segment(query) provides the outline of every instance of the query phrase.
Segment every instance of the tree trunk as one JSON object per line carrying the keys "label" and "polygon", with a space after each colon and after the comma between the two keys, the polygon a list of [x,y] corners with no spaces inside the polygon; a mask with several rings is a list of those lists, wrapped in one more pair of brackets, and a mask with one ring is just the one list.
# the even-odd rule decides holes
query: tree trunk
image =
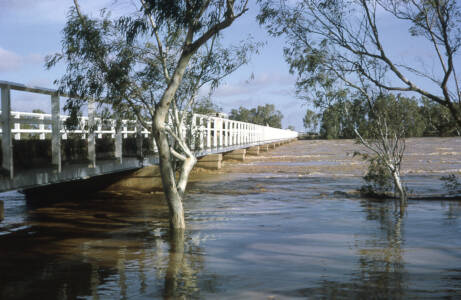
{"label": "tree trunk", "polygon": [[392,176],[394,181],[395,187],[398,190],[400,198],[400,203],[401,205],[405,205],[407,201],[407,197],[405,189],[402,184],[400,176],[399,171],[395,170],[397,171],[392,171]]}
{"label": "tree trunk", "polygon": [[[160,171],[162,180],[163,189],[169,209],[169,215],[170,227],[173,229],[185,229],[184,212],[182,202],[182,197],[184,190],[179,190],[176,183],[175,172],[172,162],[172,160],[166,127],[166,122],[171,102],[182,80],[184,72],[193,53],[183,53],[179,60],[174,73],[154,113],[153,131],[159,154]],[[181,171],[181,174],[185,172]]]}
{"label": "tree trunk", "polygon": [[185,229],[184,211],[182,203],[182,195],[179,193],[176,185],[175,172],[172,165],[171,156],[169,148],[168,137],[164,129],[157,130],[155,132],[155,138],[159,152],[160,172],[162,180],[163,189],[169,209],[169,215],[170,227],[173,229]]}

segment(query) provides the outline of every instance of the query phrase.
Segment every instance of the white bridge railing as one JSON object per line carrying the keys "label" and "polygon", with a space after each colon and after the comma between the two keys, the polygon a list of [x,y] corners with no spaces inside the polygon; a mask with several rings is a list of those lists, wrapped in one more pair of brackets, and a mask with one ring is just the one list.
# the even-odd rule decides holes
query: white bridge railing
{"label": "white bridge railing", "polygon": [[[58,95],[56,90],[37,87],[32,87],[12,82],[0,81],[1,95],[1,113],[2,153],[2,169],[8,171],[13,179],[13,139],[18,140],[26,138],[51,139],[52,164],[57,166],[58,172],[61,172],[61,140],[67,139],[69,134],[78,135],[83,139],[88,139],[88,159],[93,167],[96,166],[96,153],[95,149],[96,139],[109,136],[115,140],[115,158],[122,160],[122,139],[134,135],[137,139],[138,154],[142,157],[142,138],[149,138],[151,133],[134,120],[121,120],[121,126],[116,127],[116,120],[110,119],[101,119],[96,116],[95,104],[90,102],[88,106],[88,116],[80,117],[78,126],[73,130],[67,130],[63,124],[68,117],[60,114],[60,97],[68,97],[68,95]],[[205,115],[193,114],[191,120],[189,143],[192,149],[202,156],[207,153],[223,151],[234,148],[241,148],[276,141],[292,139],[297,137],[298,133],[294,131],[280,129]],[[11,90],[23,91],[51,96],[51,114],[11,111]],[[153,152],[156,152],[155,142],[152,142]]]}

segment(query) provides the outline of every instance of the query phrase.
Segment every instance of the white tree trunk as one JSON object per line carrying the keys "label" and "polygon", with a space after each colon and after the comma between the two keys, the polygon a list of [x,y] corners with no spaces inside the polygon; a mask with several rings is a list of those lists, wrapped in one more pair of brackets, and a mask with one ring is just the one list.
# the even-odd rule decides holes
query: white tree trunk
{"label": "white tree trunk", "polygon": [[179,190],[176,180],[174,167],[173,167],[166,125],[167,116],[170,108],[171,103],[183,77],[185,70],[193,53],[183,54],[178,63],[172,78],[159,103],[154,113],[153,131],[159,154],[160,171],[162,180],[163,188],[169,209],[169,215],[170,227],[174,229],[185,229],[184,211],[182,203],[182,197],[185,190],[189,174],[195,164],[194,159],[188,162],[184,161],[180,171]]}
{"label": "white tree trunk", "polygon": [[399,194],[400,202],[402,204],[406,204],[407,200],[407,196],[406,191],[403,185],[401,180],[399,170],[398,172],[397,170],[392,172],[392,176],[394,181],[395,187],[397,190]]}

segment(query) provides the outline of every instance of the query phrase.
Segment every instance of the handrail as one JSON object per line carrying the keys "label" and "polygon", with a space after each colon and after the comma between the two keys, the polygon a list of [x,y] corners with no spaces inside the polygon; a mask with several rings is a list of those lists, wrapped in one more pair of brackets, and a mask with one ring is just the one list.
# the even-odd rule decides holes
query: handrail
{"label": "handrail", "polygon": [[[5,81],[0,81],[1,97],[1,125],[3,157],[2,168],[10,172],[10,177],[13,178],[12,143],[13,138],[17,140],[21,139],[21,134],[39,134],[39,139],[45,139],[46,134],[51,134],[52,146],[52,163],[58,166],[58,172],[61,172],[61,140],[66,138],[69,133],[81,134],[83,138],[88,139],[88,158],[94,168],[96,166],[95,143],[96,138],[102,138],[103,134],[108,134],[115,139],[115,158],[122,160],[122,139],[127,138],[129,134],[136,135],[138,155],[142,157],[142,135],[149,138],[150,132],[135,120],[121,120],[122,128],[116,131],[116,121],[112,119],[104,119],[110,126],[110,130],[103,130],[102,119],[97,117],[94,102],[90,101],[88,105],[88,116],[80,116],[79,127],[75,130],[66,130],[62,123],[69,117],[60,113],[60,96],[69,97],[69,95],[60,93],[56,90]],[[187,128],[181,128],[185,131],[189,129],[188,142],[192,150],[201,152],[213,149],[222,149],[232,147],[253,145],[297,138],[298,132],[270,127],[212,116],[193,113]],[[23,91],[51,96],[51,114],[11,111],[11,90]],[[39,128],[21,128],[21,125],[38,125]],[[129,124],[134,124],[134,130],[128,130]],[[51,125],[51,129],[44,127]],[[155,152],[155,143],[152,143],[154,147]]]}

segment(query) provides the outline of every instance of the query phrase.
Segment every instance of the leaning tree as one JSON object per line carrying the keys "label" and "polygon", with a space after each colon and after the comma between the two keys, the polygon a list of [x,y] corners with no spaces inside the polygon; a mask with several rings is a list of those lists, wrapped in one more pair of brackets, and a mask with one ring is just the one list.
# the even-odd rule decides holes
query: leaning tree
{"label": "leaning tree", "polygon": [[93,18],[83,13],[77,0],[74,0],[74,6],[70,9],[62,43],[62,51],[47,58],[47,67],[51,67],[62,61],[68,66],[63,77],[57,81],[61,89],[72,95],[65,107],[71,111],[71,115],[76,116],[79,108],[86,101],[98,101],[110,107],[117,116],[130,115],[136,117],[141,124],[152,132],[159,152],[160,170],[163,186],[169,209],[171,229],[185,229],[184,213],[182,201],[190,173],[196,161],[194,154],[187,142],[187,136],[181,128],[187,125],[188,115],[200,88],[208,84],[213,88],[217,86],[220,80],[247,62],[249,54],[256,49],[252,41],[245,41],[234,47],[225,47],[220,44],[220,32],[228,27],[248,10],[247,5],[248,0],[221,0],[217,1],[193,0],[174,1],[166,0],[139,0],[137,11],[115,18],[103,10],[100,18]]}

